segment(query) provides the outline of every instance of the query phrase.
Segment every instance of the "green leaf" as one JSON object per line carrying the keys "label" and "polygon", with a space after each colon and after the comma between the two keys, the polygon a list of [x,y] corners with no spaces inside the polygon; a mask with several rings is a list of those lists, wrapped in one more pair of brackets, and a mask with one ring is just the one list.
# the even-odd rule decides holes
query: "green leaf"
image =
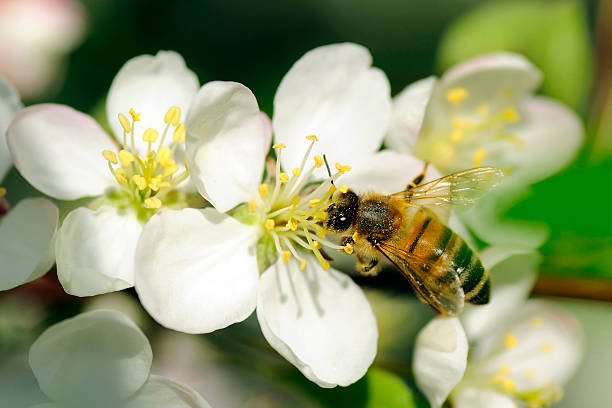
{"label": "green leaf", "polygon": [[561,101],[578,110],[583,109],[591,79],[592,63],[592,49],[584,7],[581,2],[567,0],[545,1],[523,0],[519,1],[508,0],[482,3],[458,18],[443,35],[438,53],[438,60],[441,68],[446,69],[460,62],[480,54],[503,50],[520,53],[528,57],[544,74],[542,92]]}

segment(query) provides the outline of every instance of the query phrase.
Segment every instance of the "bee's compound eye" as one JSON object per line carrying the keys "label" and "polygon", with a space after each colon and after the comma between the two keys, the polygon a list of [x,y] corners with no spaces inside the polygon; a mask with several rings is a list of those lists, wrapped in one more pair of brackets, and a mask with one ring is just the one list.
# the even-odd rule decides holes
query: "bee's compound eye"
{"label": "bee's compound eye", "polygon": [[342,210],[338,210],[330,214],[327,223],[327,227],[333,230],[341,232],[347,230],[352,225],[352,220],[346,212]]}

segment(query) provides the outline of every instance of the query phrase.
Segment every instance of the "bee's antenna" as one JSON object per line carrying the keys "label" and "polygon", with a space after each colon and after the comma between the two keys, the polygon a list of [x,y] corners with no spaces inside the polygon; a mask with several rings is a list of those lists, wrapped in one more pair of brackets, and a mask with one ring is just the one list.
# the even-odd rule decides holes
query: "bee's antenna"
{"label": "bee's antenna", "polygon": [[[328,174],[330,178],[332,177],[329,165],[325,154],[323,154],[324,163],[325,163]],[[334,185],[333,179],[332,181],[331,179],[331,184]]]}

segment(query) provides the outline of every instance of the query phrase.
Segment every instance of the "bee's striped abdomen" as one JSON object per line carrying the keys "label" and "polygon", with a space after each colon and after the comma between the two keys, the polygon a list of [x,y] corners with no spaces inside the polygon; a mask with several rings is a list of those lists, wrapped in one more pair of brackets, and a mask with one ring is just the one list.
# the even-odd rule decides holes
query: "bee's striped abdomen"
{"label": "bee's striped abdomen", "polygon": [[478,257],[459,235],[455,234],[452,230],[445,225],[430,211],[423,208],[415,213],[410,223],[410,228],[401,244],[404,249],[418,257],[439,267],[437,270],[451,270],[459,276],[465,297],[465,301],[475,304],[486,304],[489,300],[490,285],[487,273]]}

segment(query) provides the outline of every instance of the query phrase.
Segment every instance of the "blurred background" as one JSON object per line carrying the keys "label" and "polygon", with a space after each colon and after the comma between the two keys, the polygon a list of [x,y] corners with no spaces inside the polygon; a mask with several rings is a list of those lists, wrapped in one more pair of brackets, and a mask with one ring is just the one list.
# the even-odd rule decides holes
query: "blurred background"
{"label": "blurred background", "polygon": [[[587,140],[576,160],[562,172],[532,187],[523,199],[506,216],[547,225],[551,234],[541,249],[545,259],[533,295],[549,297],[566,307],[581,322],[586,334],[584,359],[559,406],[612,406],[609,384],[612,350],[612,189],[612,1],[532,0],[485,1],[475,0],[376,0],[203,1],[112,0],[48,1],[0,0],[0,71],[20,90],[24,104],[51,102],[67,104],[104,120],[104,97],[116,72],[131,57],[164,49],[179,51],[203,84],[210,80],[233,80],[247,85],[257,97],[261,108],[271,116],[274,93],[284,74],[303,53],[320,45],[349,40],[370,48],[375,64],[387,74],[394,95],[415,80],[443,72],[451,66],[474,55],[497,50],[521,52],[544,72],[544,82],[539,92],[564,102],[584,120]],[[368,279],[368,293],[376,312],[380,331],[379,352],[371,373],[347,389],[323,390],[311,383],[266,345],[255,318],[208,336],[190,336],[160,329],[141,309],[132,291],[86,300],[64,295],[52,272],[40,280],[0,295],[0,399],[13,402],[8,407],[25,405],[42,400],[25,358],[29,345],[46,326],[84,310],[102,305],[127,311],[149,336],[155,353],[153,373],[164,374],[193,386],[215,407],[267,407],[306,406],[397,407],[428,406],[410,379],[411,345],[415,334],[433,314],[415,299],[404,281],[379,284]],[[13,169],[4,181],[13,201],[39,194]]]}

